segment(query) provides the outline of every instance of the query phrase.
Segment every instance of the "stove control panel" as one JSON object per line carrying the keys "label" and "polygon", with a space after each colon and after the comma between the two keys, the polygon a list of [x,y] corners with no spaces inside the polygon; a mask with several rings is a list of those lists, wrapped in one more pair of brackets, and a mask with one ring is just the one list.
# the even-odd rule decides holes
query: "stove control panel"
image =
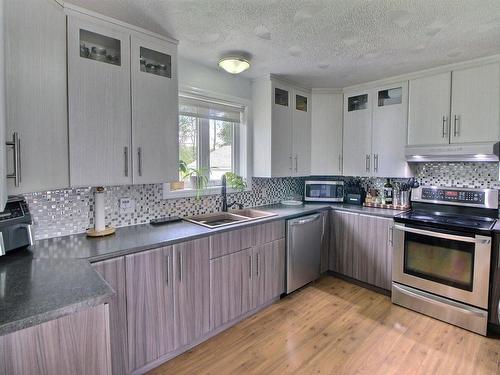
{"label": "stove control panel", "polygon": [[421,193],[421,199],[427,201],[439,201],[443,202],[464,203],[470,204],[485,205],[485,194],[483,191],[450,189],[442,189],[426,188],[422,188]]}

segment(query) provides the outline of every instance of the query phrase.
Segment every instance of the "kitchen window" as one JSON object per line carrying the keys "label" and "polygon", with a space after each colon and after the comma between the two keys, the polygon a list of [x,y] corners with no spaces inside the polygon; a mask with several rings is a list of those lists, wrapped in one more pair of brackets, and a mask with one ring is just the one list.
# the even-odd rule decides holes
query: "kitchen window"
{"label": "kitchen window", "polygon": [[[242,119],[245,113],[245,107],[240,105],[221,101],[181,94],[179,98],[179,161],[185,165],[189,171],[197,170],[209,179],[207,192],[221,185],[222,176],[229,171],[243,176],[243,168],[239,167],[246,157],[242,157],[240,144],[243,138],[241,135]],[[184,176],[180,171],[178,180],[184,182],[184,192],[192,191],[194,187],[193,180],[188,176]]]}

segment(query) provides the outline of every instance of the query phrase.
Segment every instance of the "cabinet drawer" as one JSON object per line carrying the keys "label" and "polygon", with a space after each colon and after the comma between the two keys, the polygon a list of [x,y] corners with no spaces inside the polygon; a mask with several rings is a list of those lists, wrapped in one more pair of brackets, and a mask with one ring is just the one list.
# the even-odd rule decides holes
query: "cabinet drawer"
{"label": "cabinet drawer", "polygon": [[210,236],[210,259],[211,259],[226,255],[251,247],[253,244],[253,226],[241,229],[220,233]]}
{"label": "cabinet drawer", "polygon": [[210,259],[218,258],[218,257],[230,254],[255,246],[271,242],[285,237],[285,222],[282,220],[272,222],[221,233],[210,236]]}
{"label": "cabinet drawer", "polygon": [[285,220],[279,220],[268,223],[262,224],[257,225],[253,227],[254,232],[253,236],[254,240],[253,246],[259,245],[277,240],[285,237]]}

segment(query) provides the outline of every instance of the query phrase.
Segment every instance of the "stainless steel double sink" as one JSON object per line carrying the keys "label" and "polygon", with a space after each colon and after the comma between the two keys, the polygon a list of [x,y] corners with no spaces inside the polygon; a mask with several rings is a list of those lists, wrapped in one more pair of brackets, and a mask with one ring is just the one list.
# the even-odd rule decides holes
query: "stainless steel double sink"
{"label": "stainless steel double sink", "polygon": [[184,218],[184,220],[210,228],[217,228],[223,226],[258,220],[278,215],[275,213],[248,208],[247,209],[235,210],[228,212],[217,212],[208,214],[193,216]]}

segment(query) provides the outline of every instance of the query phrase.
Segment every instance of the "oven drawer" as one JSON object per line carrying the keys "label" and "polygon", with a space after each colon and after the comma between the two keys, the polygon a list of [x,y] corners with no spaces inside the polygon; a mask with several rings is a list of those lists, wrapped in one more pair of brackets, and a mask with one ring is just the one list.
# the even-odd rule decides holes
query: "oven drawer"
{"label": "oven drawer", "polygon": [[488,312],[480,309],[453,301],[406,286],[392,283],[392,302],[410,309],[435,318],[458,326],[486,336],[487,328],[487,322]]}
{"label": "oven drawer", "polygon": [[488,297],[491,250],[491,238],[479,235],[471,236],[453,232],[442,232],[424,227],[408,226],[398,223],[394,228],[394,247],[392,275],[395,282],[402,284],[437,295],[484,309],[488,309]]}

